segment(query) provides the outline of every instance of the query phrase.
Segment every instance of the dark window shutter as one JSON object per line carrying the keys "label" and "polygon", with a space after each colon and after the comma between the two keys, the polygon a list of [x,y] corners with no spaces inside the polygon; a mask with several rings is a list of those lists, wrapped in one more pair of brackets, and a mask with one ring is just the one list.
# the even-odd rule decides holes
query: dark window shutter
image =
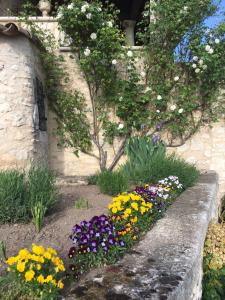
{"label": "dark window shutter", "polygon": [[34,88],[35,94],[35,102],[36,102],[38,107],[39,123],[39,130],[44,131],[48,130],[47,129],[47,120],[45,112],[45,95],[43,85],[41,81],[36,77],[35,80]]}

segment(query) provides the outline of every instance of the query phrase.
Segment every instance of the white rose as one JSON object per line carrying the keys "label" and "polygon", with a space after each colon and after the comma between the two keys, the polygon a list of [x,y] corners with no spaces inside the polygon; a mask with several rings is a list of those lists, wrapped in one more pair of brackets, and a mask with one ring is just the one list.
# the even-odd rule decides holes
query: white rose
{"label": "white rose", "polygon": [[157,113],[160,113],[160,110],[156,110]]}
{"label": "white rose", "polygon": [[176,105],[171,105],[170,108],[171,111],[174,111],[176,109]]}
{"label": "white rose", "polygon": [[183,9],[185,11],[187,11],[188,10],[188,6],[184,6]]}
{"label": "white rose", "polygon": [[124,128],[124,124],[120,123],[118,126],[119,131],[120,130]]}
{"label": "white rose", "polygon": [[160,95],[158,95],[157,98],[157,100],[162,100],[162,96]]}
{"label": "white rose", "polygon": [[90,36],[90,37],[92,40],[96,40],[97,36],[97,34],[96,33],[92,33]]}
{"label": "white rose", "polygon": [[209,54],[213,54],[214,52],[215,51],[211,48],[208,52]]}
{"label": "white rose", "polygon": [[91,52],[89,48],[87,47],[84,52],[84,54],[85,56],[89,56]]}
{"label": "white rose", "polygon": [[117,64],[117,60],[115,59],[113,59],[112,62],[113,65],[116,65]]}
{"label": "white rose", "polygon": [[209,52],[211,48],[210,45],[206,45],[205,49],[208,53]]}
{"label": "white rose", "polygon": [[81,12],[84,13],[85,13],[88,7],[87,4],[84,4],[81,8]]}
{"label": "white rose", "polygon": [[198,67],[195,71],[195,73],[199,73],[200,71],[200,69]]}
{"label": "white rose", "polygon": [[92,14],[90,13],[89,12],[86,16],[87,19],[91,19],[92,18]]}
{"label": "white rose", "polygon": [[192,66],[194,69],[198,66],[196,64],[192,64]]}
{"label": "white rose", "polygon": [[194,56],[193,59],[193,61],[198,61],[198,56]]}
{"label": "white rose", "polygon": [[207,69],[207,65],[203,65],[202,67],[204,71],[205,70]]}
{"label": "white rose", "polygon": [[107,24],[108,27],[113,27],[113,23],[110,21],[108,21]]}
{"label": "white rose", "polygon": [[67,8],[69,9],[73,9],[74,5],[74,3],[72,3],[68,5]]}
{"label": "white rose", "polygon": [[63,13],[61,12],[59,12],[56,17],[58,19],[62,18],[63,17]]}
{"label": "white rose", "polygon": [[218,44],[220,43],[220,41],[217,37],[217,39],[215,39],[215,43]]}
{"label": "white rose", "polygon": [[140,74],[143,79],[146,75],[146,74],[143,70]]}
{"label": "white rose", "polygon": [[203,59],[199,60],[199,65],[203,65],[203,60],[201,60]]}
{"label": "white rose", "polygon": [[146,87],[145,92],[146,93],[152,90],[150,87]]}
{"label": "white rose", "polygon": [[129,57],[132,57],[133,55],[133,53],[130,49],[127,53],[128,58]]}
{"label": "white rose", "polygon": [[178,111],[179,114],[183,113],[184,109],[182,108],[181,107]]}
{"label": "white rose", "polygon": [[179,80],[179,76],[175,76],[177,77],[174,77],[174,81],[178,81]]}

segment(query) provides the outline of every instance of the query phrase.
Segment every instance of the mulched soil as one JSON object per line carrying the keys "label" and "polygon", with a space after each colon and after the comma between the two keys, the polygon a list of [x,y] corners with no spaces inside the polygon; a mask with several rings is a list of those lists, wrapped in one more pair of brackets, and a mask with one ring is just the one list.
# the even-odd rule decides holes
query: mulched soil
{"label": "mulched soil", "polygon": [[[58,251],[60,256],[65,259],[67,256],[68,251],[72,244],[69,238],[72,227],[83,220],[88,220],[95,215],[99,215],[105,213],[107,214],[107,206],[111,201],[112,197],[100,193],[97,186],[64,186],[59,187],[60,199],[53,211],[45,218],[45,223],[40,233],[36,233],[33,223],[25,224],[19,224],[7,225],[9,224],[0,225],[0,241],[6,241],[7,247],[7,255],[9,256],[17,254],[18,250],[24,247],[31,248],[32,243],[36,243],[48,247],[52,247]],[[78,209],[74,207],[74,202],[82,197],[88,201],[89,205],[88,209]]]}

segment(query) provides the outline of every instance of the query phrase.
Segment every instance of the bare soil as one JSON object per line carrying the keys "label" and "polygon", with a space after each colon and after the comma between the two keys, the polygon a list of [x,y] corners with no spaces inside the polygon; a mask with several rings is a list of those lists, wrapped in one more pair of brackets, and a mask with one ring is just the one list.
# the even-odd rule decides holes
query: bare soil
{"label": "bare soil", "polygon": [[[101,194],[97,186],[63,186],[59,188],[60,198],[58,203],[45,219],[44,227],[42,229],[40,233],[36,233],[33,223],[26,224],[0,225],[0,241],[6,241],[7,247],[7,254],[8,256],[17,254],[18,250],[25,247],[31,248],[32,243],[40,244],[46,247],[52,247],[57,250],[62,258],[66,258],[69,249],[72,245],[71,241],[69,237],[72,227],[83,220],[88,220],[95,215],[99,215],[107,212],[107,207],[113,197],[107,195]],[[88,200],[89,205],[87,209],[81,209],[75,208],[75,202],[81,198]]]}

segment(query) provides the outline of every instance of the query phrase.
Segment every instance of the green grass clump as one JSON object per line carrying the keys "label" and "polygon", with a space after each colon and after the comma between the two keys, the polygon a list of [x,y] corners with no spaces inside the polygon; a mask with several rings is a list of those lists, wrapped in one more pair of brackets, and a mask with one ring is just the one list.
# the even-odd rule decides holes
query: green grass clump
{"label": "green grass clump", "polygon": [[39,231],[43,224],[44,215],[53,207],[57,200],[57,196],[54,185],[55,181],[54,175],[46,167],[32,166],[27,175],[24,171],[14,170],[0,171],[0,223],[9,223],[26,222],[32,219],[38,231]]}
{"label": "green grass clump", "polygon": [[80,199],[75,200],[74,204],[74,208],[79,209],[88,209],[90,208],[89,201],[86,199],[82,197],[78,198]]}
{"label": "green grass clump", "polygon": [[8,170],[6,171],[0,171],[0,223],[15,223],[19,221],[27,221],[29,218],[28,211],[29,207],[26,201],[26,190],[24,180],[25,182],[25,174],[16,170]]}
{"label": "green grass clump", "polygon": [[128,157],[126,164],[122,166],[121,170],[133,183],[138,184],[143,184],[149,182],[153,183],[157,183],[159,179],[165,178],[171,175],[177,176],[185,188],[192,186],[196,181],[200,173],[195,166],[186,162],[182,159],[177,157],[173,154],[174,155],[166,155],[166,150],[165,146],[161,143],[154,143],[150,138],[146,137],[135,137],[130,140],[127,146],[126,153]]}
{"label": "green grass clump", "polygon": [[104,171],[98,175],[98,178],[97,183],[102,193],[114,196],[127,190],[128,188],[128,179],[122,172],[118,171],[113,171],[115,172],[109,171]]}

